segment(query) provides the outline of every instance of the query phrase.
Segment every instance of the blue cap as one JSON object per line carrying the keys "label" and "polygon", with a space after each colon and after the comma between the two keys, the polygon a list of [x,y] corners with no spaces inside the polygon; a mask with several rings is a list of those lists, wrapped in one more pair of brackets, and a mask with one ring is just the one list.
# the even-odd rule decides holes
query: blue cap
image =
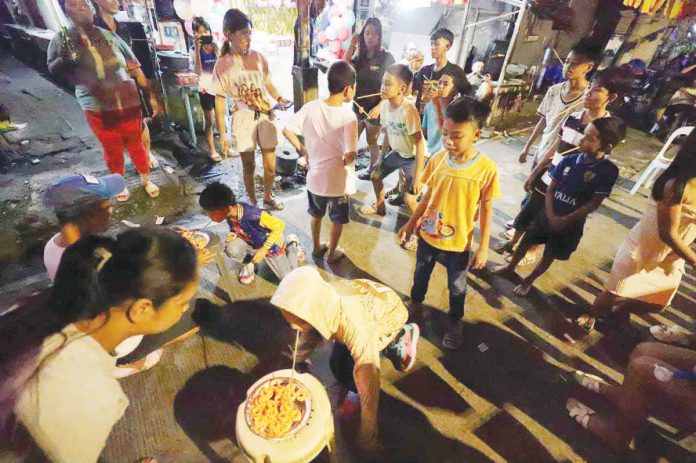
{"label": "blue cap", "polygon": [[118,174],[113,174],[97,178],[93,176],[80,174],[73,174],[59,178],[56,182],[49,186],[45,194],[44,203],[49,207],[53,208],[56,212],[61,211],[80,208],[91,204],[97,201],[101,201],[110,199],[123,191],[126,186],[124,178]]}

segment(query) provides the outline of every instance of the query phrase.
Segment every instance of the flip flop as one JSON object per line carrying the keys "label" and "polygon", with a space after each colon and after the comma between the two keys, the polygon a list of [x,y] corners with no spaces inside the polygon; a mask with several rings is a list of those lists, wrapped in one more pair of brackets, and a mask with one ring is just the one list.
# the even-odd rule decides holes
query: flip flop
{"label": "flip flop", "polygon": [[514,294],[518,296],[519,297],[527,297],[531,291],[532,287],[531,285],[526,287],[526,289],[525,289],[523,284],[518,284],[513,290]]}
{"label": "flip flop", "polygon": [[221,162],[222,160],[222,158],[219,153],[218,153],[214,151],[211,153],[210,154],[210,159],[215,162]]}
{"label": "flip flop", "polygon": [[583,315],[575,319],[575,325],[580,329],[587,334],[591,333],[594,329],[596,322],[596,318],[589,315]]}
{"label": "flip flop", "polygon": [[148,182],[144,187],[145,191],[150,198],[156,198],[160,195],[160,190],[158,186],[151,182]]}
{"label": "flip flop", "polygon": [[680,328],[675,325],[668,327],[664,325],[654,325],[649,328],[649,330],[653,337],[659,341],[666,343],[684,346],[688,346],[689,342],[687,333],[683,332]]}
{"label": "flip flop", "polygon": [[358,210],[359,213],[366,215],[374,215],[385,216],[386,214],[386,210],[384,213],[380,213],[376,208],[374,205],[366,206],[368,205],[362,205]]}
{"label": "flip flop", "polygon": [[566,407],[568,411],[571,418],[575,419],[584,429],[588,429],[588,426],[591,415],[595,414],[596,412],[579,401],[574,398],[569,398],[566,403]]}
{"label": "flip flop", "polygon": [[130,198],[130,193],[127,187],[123,187],[125,189],[115,196],[116,201],[121,202],[125,202],[129,200]]}
{"label": "flip flop", "polygon": [[601,393],[600,386],[609,386],[609,384],[601,377],[576,370],[573,375],[574,380],[582,387],[596,393]]}
{"label": "flip flop", "polygon": [[268,200],[264,200],[263,203],[263,208],[268,211],[280,211],[284,209],[284,204],[280,201],[279,201],[274,197],[272,197],[270,201]]}
{"label": "flip flop", "polygon": [[337,246],[334,250],[332,254],[331,251],[328,257],[327,260],[328,263],[334,263],[336,262],[345,256],[345,251],[341,246]]}
{"label": "flip flop", "polygon": [[119,367],[117,366],[114,370],[114,376],[118,379],[122,379],[135,374],[148,370],[154,366],[159,362],[161,358],[163,353],[163,349],[161,348],[157,350],[152,352],[146,356],[143,364],[141,368],[129,367]]}
{"label": "flip flop", "polygon": [[513,251],[513,247],[511,241],[500,241],[494,246],[493,250],[499,254],[510,253],[514,252]]}

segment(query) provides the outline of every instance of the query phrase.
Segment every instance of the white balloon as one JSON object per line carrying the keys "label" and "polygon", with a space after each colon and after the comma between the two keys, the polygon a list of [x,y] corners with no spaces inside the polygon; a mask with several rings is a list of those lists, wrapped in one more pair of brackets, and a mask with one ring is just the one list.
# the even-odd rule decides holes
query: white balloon
{"label": "white balloon", "polygon": [[206,17],[206,19],[210,26],[213,32],[221,32],[223,28],[223,21],[224,15],[216,14],[215,9]]}
{"label": "white balloon", "polygon": [[185,21],[193,17],[193,13],[191,5],[189,0],[174,0],[173,4],[175,11],[179,18]]}
{"label": "white balloon", "polygon": [[341,16],[332,16],[330,20],[330,25],[334,27],[334,29],[339,30],[342,26],[343,21]]}
{"label": "white balloon", "polygon": [[199,17],[206,17],[211,10],[213,4],[212,0],[191,0],[191,9],[194,16]]}

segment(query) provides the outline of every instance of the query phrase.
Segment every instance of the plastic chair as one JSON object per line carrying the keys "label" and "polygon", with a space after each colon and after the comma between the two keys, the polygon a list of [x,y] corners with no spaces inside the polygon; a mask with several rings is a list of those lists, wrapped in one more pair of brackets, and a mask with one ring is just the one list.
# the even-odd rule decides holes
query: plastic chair
{"label": "plastic chair", "polygon": [[665,157],[665,154],[674,142],[674,140],[681,136],[688,136],[694,128],[693,126],[689,126],[679,128],[672,133],[658,154],[643,171],[633,187],[630,191],[630,195],[634,195],[643,184],[647,187],[652,185],[660,173],[668,168],[674,158]]}

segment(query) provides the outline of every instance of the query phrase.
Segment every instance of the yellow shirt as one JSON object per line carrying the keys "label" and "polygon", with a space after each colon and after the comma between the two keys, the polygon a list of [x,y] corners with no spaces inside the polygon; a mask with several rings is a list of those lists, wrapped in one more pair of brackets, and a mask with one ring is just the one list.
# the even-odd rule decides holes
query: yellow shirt
{"label": "yellow shirt", "polygon": [[427,180],[426,184],[431,192],[430,199],[420,225],[420,235],[427,243],[436,248],[447,251],[460,252],[468,250],[472,246],[476,218],[481,202],[500,198],[497,166],[492,160],[480,152],[470,161],[463,164],[454,164],[445,150],[431,157],[421,177]]}

